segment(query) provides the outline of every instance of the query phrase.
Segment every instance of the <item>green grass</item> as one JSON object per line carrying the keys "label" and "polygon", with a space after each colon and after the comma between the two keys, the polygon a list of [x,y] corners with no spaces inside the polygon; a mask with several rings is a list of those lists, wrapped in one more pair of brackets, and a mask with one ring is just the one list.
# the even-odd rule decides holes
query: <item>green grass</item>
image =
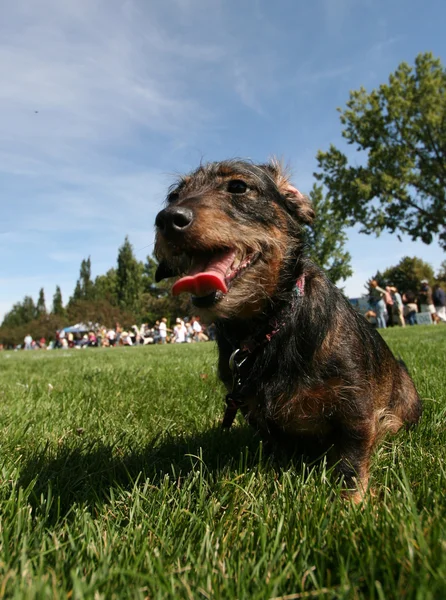
{"label": "green grass", "polygon": [[446,479],[444,457],[446,442],[446,327],[417,327],[383,333],[393,350],[406,361],[424,401],[424,418],[417,429],[386,439],[375,454],[372,470],[373,497],[361,508],[342,500],[336,485],[322,467],[307,472],[297,464],[274,465],[262,455],[262,446],[240,419],[229,432],[220,432],[224,392],[216,376],[216,349],[212,344],[77,351],[0,353],[0,598],[259,598],[417,598],[446,598]]}

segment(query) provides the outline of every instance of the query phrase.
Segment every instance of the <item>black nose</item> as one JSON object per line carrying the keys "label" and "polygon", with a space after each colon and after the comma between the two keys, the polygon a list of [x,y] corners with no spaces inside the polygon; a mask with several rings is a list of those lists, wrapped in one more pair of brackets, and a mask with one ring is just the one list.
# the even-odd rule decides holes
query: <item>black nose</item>
{"label": "black nose", "polygon": [[177,233],[181,233],[185,230],[192,224],[194,217],[193,211],[191,209],[184,207],[169,207],[159,212],[156,218],[155,224],[162,234]]}

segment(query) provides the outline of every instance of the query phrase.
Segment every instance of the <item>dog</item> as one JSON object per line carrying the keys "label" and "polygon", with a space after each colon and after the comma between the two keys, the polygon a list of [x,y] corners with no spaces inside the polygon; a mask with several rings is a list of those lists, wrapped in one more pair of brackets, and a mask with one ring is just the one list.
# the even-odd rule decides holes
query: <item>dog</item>
{"label": "dog", "polygon": [[176,276],[172,294],[190,293],[193,304],[204,320],[215,322],[219,356],[218,363],[219,375],[228,390],[224,427],[230,427],[238,409],[267,442],[311,458],[325,454],[343,480],[346,495],[359,503],[368,487],[370,458],[374,447],[385,432],[416,424],[421,416],[421,401],[405,366],[395,358],[383,339],[315,264],[305,256],[305,226],[312,224],[314,213],[309,199],[293,186],[285,169],[277,162],[256,165],[239,159],[205,164],[170,187],[165,208],[156,215],[155,255],[158,261],[156,281]]}

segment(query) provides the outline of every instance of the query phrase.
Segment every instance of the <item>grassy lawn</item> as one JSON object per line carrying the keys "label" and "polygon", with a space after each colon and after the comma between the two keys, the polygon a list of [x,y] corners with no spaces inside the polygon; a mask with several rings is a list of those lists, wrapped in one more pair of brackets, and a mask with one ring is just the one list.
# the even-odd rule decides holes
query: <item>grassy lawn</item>
{"label": "grassy lawn", "polygon": [[274,465],[262,455],[262,446],[240,419],[229,432],[220,432],[224,392],[216,376],[216,350],[214,344],[74,351],[0,352],[0,598],[242,598],[257,599],[278,598],[446,598],[446,469],[444,460],[446,444],[446,327],[415,327],[383,333],[391,348],[406,361],[424,401],[424,416],[417,430],[386,439],[375,454],[372,470],[373,495],[361,509],[343,501],[323,467],[308,472],[295,464]]}

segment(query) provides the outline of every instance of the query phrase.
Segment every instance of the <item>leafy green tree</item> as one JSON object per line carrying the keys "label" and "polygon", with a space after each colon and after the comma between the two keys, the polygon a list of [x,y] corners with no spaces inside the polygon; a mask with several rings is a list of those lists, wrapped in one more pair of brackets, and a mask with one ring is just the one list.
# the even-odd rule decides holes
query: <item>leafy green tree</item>
{"label": "leafy green tree", "polygon": [[327,187],[335,209],[352,224],[362,223],[362,232],[378,234],[384,230],[402,232],[429,244],[437,233],[441,246],[446,250],[446,72],[439,59],[435,59],[431,53],[417,55],[414,68],[403,62],[391,76],[389,82],[368,93],[364,88],[351,92],[346,110],[339,109],[341,122],[344,127],[342,134],[349,144],[364,152],[364,164],[350,163],[347,156],[332,144],[327,152],[320,151],[317,156],[320,171],[314,175]]}
{"label": "leafy green tree", "polygon": [[36,313],[37,317],[48,314],[47,313],[45,300],[44,289],[45,288],[41,288],[39,292],[39,295],[36,307]]}
{"label": "leafy green tree", "polygon": [[8,346],[23,343],[24,336],[30,333],[34,339],[39,339],[43,337],[48,341],[55,338],[55,331],[69,324],[65,318],[54,314],[48,314],[43,318],[35,319],[27,323],[18,324],[14,326],[6,326],[2,325],[0,328],[0,342]]}
{"label": "leafy green tree", "polygon": [[351,276],[353,272],[350,264],[351,256],[344,248],[347,238],[345,231],[346,221],[334,211],[330,199],[323,194],[322,187],[315,184],[309,194],[316,215],[312,225],[308,227],[306,237],[310,256],[326,273],[328,277],[334,284]]}
{"label": "leafy green tree", "polygon": [[23,319],[23,308],[21,303],[15,303],[10,311],[5,314],[2,323],[2,327],[14,327],[20,325],[24,322]]}
{"label": "leafy green tree", "polygon": [[113,306],[105,299],[98,299],[96,300],[79,300],[71,303],[67,308],[67,318],[70,323],[82,322],[86,323],[99,324],[100,326],[113,327],[118,322],[127,328],[134,324],[137,320],[136,315],[129,311],[123,310],[117,306]]}
{"label": "leafy green tree", "polygon": [[446,283],[446,260],[441,263],[440,268],[436,276],[437,281],[440,282]]}
{"label": "leafy green tree", "polygon": [[118,254],[116,278],[116,287],[118,304],[122,309],[127,310],[139,315],[141,304],[141,297],[143,289],[143,282],[142,277],[143,267],[141,262],[137,261],[133,253],[133,248],[127,235],[124,242],[119,250]]}
{"label": "leafy green tree", "polygon": [[176,317],[183,317],[190,314],[191,309],[189,296],[185,294],[174,297],[171,293],[172,280],[164,280],[158,283],[154,280],[158,262],[155,257],[148,255],[143,267],[143,290],[141,308],[141,317],[144,322],[152,323],[164,316],[167,317],[169,322],[174,322]]}
{"label": "leafy green tree", "polygon": [[35,319],[37,315],[36,307],[33,298],[30,296],[25,296],[22,302],[14,304],[11,310],[5,316],[2,323],[2,326],[13,327],[28,323]]}
{"label": "leafy green tree", "polygon": [[108,301],[111,305],[116,306],[118,305],[117,290],[117,272],[115,268],[110,268],[105,275],[100,275],[96,277],[94,284],[94,296],[96,300],[104,299]]}
{"label": "leafy green tree", "polygon": [[396,266],[389,267],[382,273],[378,273],[371,279],[376,279],[382,288],[388,285],[397,287],[401,293],[409,291],[417,292],[420,289],[422,280],[426,278],[431,286],[434,282],[434,272],[431,265],[416,257],[403,257]]}
{"label": "leafy green tree", "polygon": [[52,314],[56,315],[63,316],[65,313],[63,305],[62,294],[61,290],[59,286],[56,286],[56,290],[54,295],[53,297]]}

